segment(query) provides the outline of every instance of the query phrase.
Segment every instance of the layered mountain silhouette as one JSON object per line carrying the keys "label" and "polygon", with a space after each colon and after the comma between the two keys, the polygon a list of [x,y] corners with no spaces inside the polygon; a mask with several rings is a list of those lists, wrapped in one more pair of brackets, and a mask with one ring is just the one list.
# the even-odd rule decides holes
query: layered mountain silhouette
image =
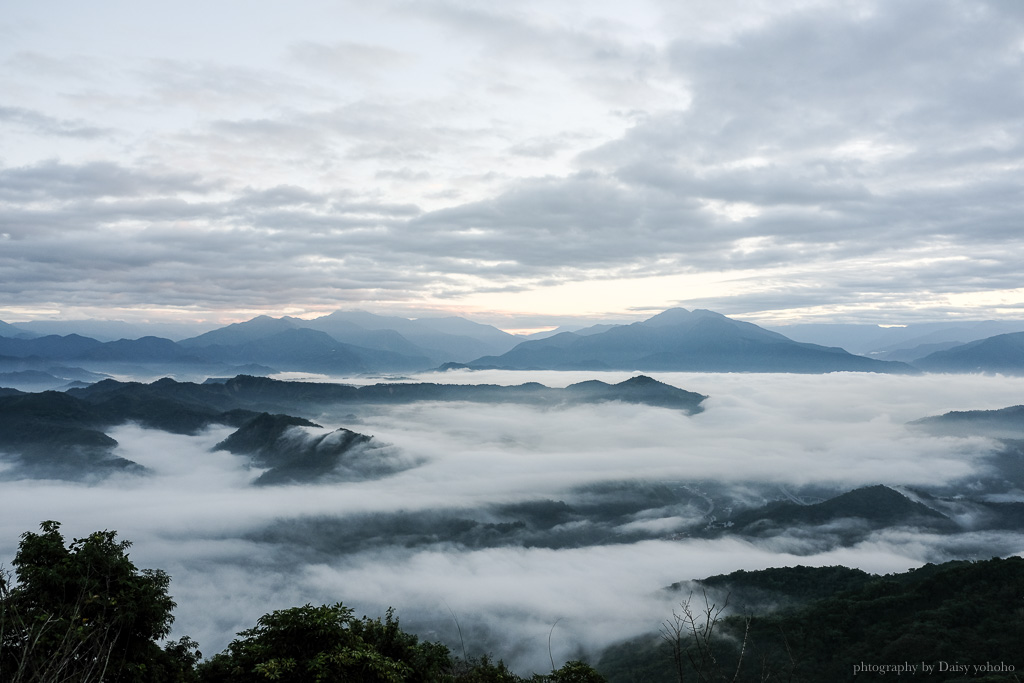
{"label": "layered mountain silhouette", "polygon": [[1024,321],[1002,320],[952,320],[943,322],[910,323],[905,325],[885,326],[873,324],[839,323],[810,323],[768,327],[795,340],[829,346],[840,346],[852,353],[882,360],[900,360],[909,362],[940,350],[1002,334],[1024,331]]}
{"label": "layered mountain silhouette", "polygon": [[[239,427],[239,431],[220,445],[227,450],[251,456],[256,466],[269,468],[259,483],[305,482],[344,465],[350,477],[378,476],[406,465],[377,451],[364,458],[341,460],[342,456],[367,440],[344,428],[318,437],[283,439],[292,427],[317,427],[301,414],[318,414],[328,405],[348,404],[354,406],[436,401],[507,403],[550,406],[617,401],[650,405],[697,413],[706,397],[641,376],[613,385],[600,382],[584,382],[564,388],[551,388],[535,383],[514,386],[399,383],[357,387],[337,384],[279,381],[261,377],[243,376],[198,384],[165,378],[148,384],[107,380],[62,392],[29,393],[0,389],[0,452],[11,466],[1,476],[75,478],[100,475],[138,466],[113,454],[117,442],[106,433],[113,427],[129,422],[178,434],[195,434],[212,424]],[[301,416],[279,414],[287,411]]]}
{"label": "layered mountain silhouette", "polygon": [[[550,332],[523,338],[459,317],[411,319],[342,310],[316,319],[260,316],[177,341],[155,336],[103,341],[76,333],[39,335],[39,331],[73,329],[75,322],[46,321],[21,327],[0,323],[0,384],[22,389],[65,388],[69,382],[88,381],[49,371],[55,364],[80,372],[160,375],[187,372],[206,375],[267,374],[283,371],[346,374],[425,371],[433,368],[596,370],[819,373],[845,371],[893,373],[932,372],[1024,374],[1024,332],[1007,332],[981,338],[983,334],[1020,327],[1023,323],[995,321],[919,324],[890,328],[867,325],[797,325],[773,331],[710,311],[674,308],[634,324],[598,324],[572,331]],[[79,328],[109,332],[146,328],[79,320]],[[848,353],[848,348],[869,356]]]}
{"label": "layered mountain silhouette", "polygon": [[408,355],[421,355],[429,357],[434,365],[445,362],[469,360],[487,354],[502,353],[514,347],[519,339],[492,326],[477,323],[458,317],[421,318],[413,320],[392,316],[381,316],[361,311],[337,311],[329,315],[309,321],[299,321],[302,326],[325,332],[340,341],[390,350]]}
{"label": "layered mountain silhouette", "polygon": [[[264,336],[250,335],[234,344],[212,343],[204,344],[197,338],[179,343],[209,361],[263,364],[284,369],[326,373],[355,373],[388,370],[406,371],[422,369],[430,365],[432,361],[424,356],[411,356],[387,350],[366,348],[340,342],[324,332],[305,328],[291,327]],[[228,336],[219,334],[229,330],[223,328],[204,335],[207,341]]]}
{"label": "layered mountain silhouette", "polygon": [[580,370],[633,369],[644,371],[768,372],[820,373],[837,371],[914,372],[907,364],[880,361],[852,355],[840,348],[796,342],[780,334],[706,310],[690,311],[678,308],[668,310],[645,321],[584,335],[568,332],[539,340],[524,342],[505,354],[479,358],[464,365],[471,368]]}
{"label": "layered mountain silhouette", "polygon": [[[177,342],[151,335],[133,339],[102,341],[76,333],[39,335],[5,323],[0,328],[0,373],[41,372],[55,361],[78,364],[95,371],[126,365],[165,375],[183,367],[208,374],[235,374],[242,372],[302,371],[329,374],[354,374],[380,372],[405,372],[430,369],[444,362],[467,360],[483,354],[508,351],[519,338],[490,326],[455,317],[411,320],[356,311],[340,311],[314,320],[264,316],[212,330]],[[29,389],[62,387],[59,374],[49,378],[37,374],[7,376],[9,383]],[[94,321],[81,321],[83,329],[109,331],[133,328],[125,325],[100,326]],[[39,329],[68,329],[58,324],[39,326]]]}
{"label": "layered mountain silhouette", "polygon": [[847,519],[857,524],[857,530],[885,528],[895,526],[911,526],[931,528],[935,530],[949,531],[955,528],[947,517],[919,502],[914,501],[897,491],[881,484],[853,490],[820,503],[805,505],[784,501],[772,503],[762,508],[741,512],[731,518],[733,532],[757,535],[769,534],[798,525],[815,525],[834,524]]}
{"label": "layered mountain silhouette", "polygon": [[914,361],[914,365],[929,372],[951,372],[955,373],[976,372],[987,372],[1011,374],[1015,375],[1024,373],[1024,331],[997,335],[935,352]]}
{"label": "layered mountain silhouette", "polygon": [[913,421],[909,424],[933,434],[959,436],[978,435],[1001,439],[1024,439],[1024,404],[995,410],[952,411],[939,416],[932,416]]}
{"label": "layered mountain silhouette", "polygon": [[[617,384],[589,381],[555,389],[538,383],[508,386],[419,383],[381,383],[363,386],[328,383],[280,381],[268,378],[241,375],[230,379],[211,379],[204,383],[179,382],[166,378],[150,384],[105,380],[84,388],[67,390],[69,395],[92,402],[107,402],[119,398],[132,403],[132,419],[140,419],[142,407],[154,401],[174,401],[211,414],[236,409],[273,412],[280,411],[316,412],[325,405],[348,404],[358,405],[410,403],[420,401],[455,401],[524,404],[550,406],[617,401],[677,409],[689,413],[700,412],[706,396],[674,387],[644,376],[634,377]],[[192,428],[183,424],[179,429]]]}
{"label": "layered mountain silhouette", "polygon": [[88,387],[85,394],[73,395],[67,392],[49,391],[34,393],[17,392],[7,395],[0,394],[0,454],[4,454],[9,468],[1,473],[6,478],[52,478],[75,479],[102,477],[121,470],[142,471],[141,466],[112,453],[118,442],[106,433],[113,427],[129,422],[178,434],[193,434],[212,424],[239,426],[254,415],[251,411],[220,409],[215,403],[177,398],[166,390],[173,380],[162,380],[151,385],[132,383],[123,384],[110,380]]}

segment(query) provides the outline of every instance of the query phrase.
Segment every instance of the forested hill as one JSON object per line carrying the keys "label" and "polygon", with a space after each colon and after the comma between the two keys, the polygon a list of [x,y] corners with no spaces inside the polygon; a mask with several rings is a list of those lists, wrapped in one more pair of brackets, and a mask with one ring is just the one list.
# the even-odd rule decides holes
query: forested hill
{"label": "forested hill", "polygon": [[593,380],[574,384],[564,388],[553,388],[534,382],[514,386],[425,383],[384,383],[362,386],[331,383],[293,382],[243,375],[228,379],[212,379],[202,384],[179,382],[166,378],[150,384],[128,383],[106,380],[85,388],[68,390],[67,394],[92,402],[115,396],[130,396],[135,400],[172,400],[218,410],[245,409],[264,411],[299,410],[313,405],[338,404],[393,404],[423,401],[462,401],[492,403],[515,403],[548,406],[564,404],[618,401],[678,409],[691,413],[699,412],[706,396],[674,387],[642,375],[614,384]]}
{"label": "forested hill", "polygon": [[[329,439],[298,441],[285,439],[285,427],[311,425],[304,418],[319,414],[329,405],[395,404],[422,401],[457,401],[524,404],[544,407],[613,401],[651,405],[692,413],[699,412],[705,396],[674,387],[640,375],[613,385],[598,381],[589,381],[555,389],[536,383],[514,386],[417,383],[391,383],[366,386],[282,381],[244,375],[200,384],[165,378],[149,384],[105,380],[84,388],[36,393],[12,392],[0,396],[0,449],[13,464],[2,475],[7,478],[48,477],[71,479],[95,478],[120,470],[139,470],[137,464],[113,454],[117,442],[107,434],[110,429],[128,422],[178,434],[195,434],[202,429],[215,424],[253,430],[251,422],[262,415],[279,414],[269,447],[250,450],[256,464],[274,468],[260,483],[309,480],[330,471],[340,456],[362,441],[345,436],[348,430],[336,430]],[[349,473],[357,477],[370,475],[365,462]],[[225,448],[239,453],[237,439]],[[393,471],[392,464],[380,471]]]}
{"label": "forested hill", "polygon": [[[595,667],[613,683],[636,681],[670,683],[680,680],[788,681],[795,683],[829,681],[924,680],[950,683],[1020,681],[1024,660],[1024,559],[1017,557],[976,562],[957,561],[884,576],[874,576],[842,567],[797,567],[735,573],[672,586],[681,600],[676,612],[683,624],[669,615],[661,631],[606,650]],[[686,622],[686,610],[700,617],[709,611],[716,627],[706,639],[700,627],[695,635]],[[899,666],[910,667],[897,676]],[[704,666],[702,677],[695,669]]]}

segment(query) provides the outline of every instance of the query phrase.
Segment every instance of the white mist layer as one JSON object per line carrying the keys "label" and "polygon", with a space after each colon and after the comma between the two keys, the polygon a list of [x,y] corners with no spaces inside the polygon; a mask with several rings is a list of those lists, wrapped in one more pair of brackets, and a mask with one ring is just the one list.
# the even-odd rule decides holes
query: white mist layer
{"label": "white mist layer", "polygon": [[[120,443],[117,453],[150,468],[147,476],[118,475],[94,486],[52,481],[0,482],[0,561],[9,567],[20,535],[48,519],[60,520],[67,538],[111,528],[133,543],[132,556],[138,566],[165,569],[172,577],[171,591],[177,601],[175,635],[190,634],[209,656],[268,610],[303,604],[343,601],[374,617],[393,604],[401,618],[426,636],[458,644],[454,612],[473,651],[474,639],[503,635],[511,663],[526,670],[547,668],[549,630],[556,662],[634,635],[655,631],[678,598],[659,590],[672,583],[736,570],[800,564],[856,566],[872,572],[902,571],[922,563],[981,553],[1014,554],[1024,549],[1020,533],[992,533],[940,536],[901,531],[878,532],[854,547],[826,550],[798,534],[756,543],[736,539],[648,541],[557,550],[514,548],[468,550],[448,544],[412,549],[391,546],[313,559],[246,537],[280,520],[317,516],[345,522],[354,515],[477,508],[489,504],[562,497],[578,486],[613,481],[712,481],[733,486],[738,495],[754,484],[856,486],[872,484],[936,485],[984,474],[994,444],[984,439],[933,438],[906,428],[906,421],[954,410],[999,408],[1020,403],[1024,379],[975,376],[900,377],[868,374],[792,375],[658,373],[656,379],[710,396],[705,412],[691,417],[668,409],[616,404],[538,410],[523,406],[434,403],[366,408],[356,422],[343,422],[351,407],[312,417],[329,429],[344,426],[373,436],[420,465],[385,479],[309,486],[254,487],[245,458],[210,449],[232,430],[218,427],[191,438],[126,425],[110,432]],[[536,380],[555,387],[594,378],[617,383],[630,373],[568,373],[456,372],[421,376],[422,381],[516,384]],[[618,529],[670,534],[688,522],[676,512],[649,512]]]}

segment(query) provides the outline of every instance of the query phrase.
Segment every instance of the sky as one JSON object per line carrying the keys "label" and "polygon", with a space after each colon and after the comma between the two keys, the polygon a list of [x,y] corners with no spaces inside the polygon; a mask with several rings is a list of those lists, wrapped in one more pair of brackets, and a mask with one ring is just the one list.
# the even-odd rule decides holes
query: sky
{"label": "sky", "polygon": [[[795,527],[772,536],[702,538],[681,532],[704,524],[705,509],[674,505],[649,492],[646,507],[637,513],[571,520],[527,541],[476,545],[448,535],[443,519],[497,521],[493,506],[532,502],[604,503],[611,511],[626,488],[599,489],[634,482],[655,488],[683,484],[714,495],[721,520],[727,502],[755,506],[810,486],[833,494],[872,484],[983,499],[998,444],[979,437],[932,436],[906,427],[910,420],[954,410],[1001,408],[1020,400],[1024,378],[971,375],[902,376],[861,373],[815,375],[660,373],[657,379],[710,396],[700,414],[633,404],[611,403],[560,408],[427,402],[392,406],[328,406],[316,419],[326,430],[344,426],[365,434],[415,465],[382,478],[256,488],[245,457],[211,449],[233,429],[218,426],[196,436],[175,435],[126,424],[109,432],[119,443],[115,453],[149,467],[145,475],[115,475],[103,481],[0,480],[0,566],[10,567],[20,536],[48,518],[61,521],[66,540],[107,528],[133,543],[130,556],[138,567],[168,571],[176,607],[173,638],[190,634],[209,658],[266,612],[304,604],[344,603],[374,618],[393,605],[402,623],[429,640],[444,640],[460,655],[460,627],[471,655],[489,651],[521,673],[549,671],[548,635],[556,665],[629,637],[656,632],[683,595],[663,592],[670,584],[734,571],[779,566],[851,566],[875,573],[902,572],[929,562],[1022,554],[1024,531],[974,530],[943,535],[899,526],[870,532],[851,544],[837,543],[831,535],[844,524],[835,520],[820,528]],[[556,387],[591,378],[619,382],[630,373],[484,371],[445,374],[445,381],[520,383],[529,378]],[[1005,491],[998,500],[1021,503],[1024,491]],[[425,373],[415,379],[436,382],[439,375]],[[579,542],[544,543],[559,536]]]}
{"label": "sky", "polygon": [[927,320],[1019,318],[1024,304],[1021,166],[1024,159],[1024,6],[1016,0],[716,0],[712,2],[558,0],[488,3],[453,0],[174,2],[38,0],[31,3],[6,2],[0,15],[0,320],[108,318],[109,320],[234,322],[262,314],[313,317],[341,308],[402,315],[457,314],[508,329],[542,328],[584,318],[642,319],[671,306],[709,309],[756,322],[862,322],[896,324]]}

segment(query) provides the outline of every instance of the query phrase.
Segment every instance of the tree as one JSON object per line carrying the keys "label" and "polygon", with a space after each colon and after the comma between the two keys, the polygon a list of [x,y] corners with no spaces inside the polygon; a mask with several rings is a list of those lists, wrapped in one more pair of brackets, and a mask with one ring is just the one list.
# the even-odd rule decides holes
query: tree
{"label": "tree", "polygon": [[255,627],[238,633],[239,638],[230,643],[226,651],[200,666],[200,679],[206,683],[244,683],[269,680],[291,683],[350,681],[354,683],[402,683],[406,681],[433,680],[448,664],[448,649],[436,643],[419,643],[416,637],[401,631],[390,609],[386,621],[354,618],[352,609],[338,603],[316,607],[309,605],[274,611],[261,617]]}
{"label": "tree", "polygon": [[692,607],[692,594],[680,604],[680,611],[673,610],[672,619],[665,621],[661,628],[662,639],[670,646],[677,676],[680,683],[684,682],[688,662],[698,681],[738,680],[747,640],[751,618],[745,618],[743,638],[740,643],[735,669],[731,676],[724,671],[715,634],[728,603],[728,595],[721,606],[711,602],[706,590],[703,594],[704,607]]}
{"label": "tree", "polygon": [[601,675],[589,665],[584,662],[577,660],[566,662],[560,669],[555,670],[548,676],[541,679],[552,683],[607,683],[607,679]]}
{"label": "tree", "polygon": [[188,680],[190,664],[201,655],[193,654],[195,642],[185,639],[162,650],[155,642],[169,634],[175,604],[168,594],[169,576],[160,570],[138,569],[127,556],[130,541],[116,541],[116,531],[97,531],[66,546],[57,521],[42,522],[40,533],[24,533],[13,563],[16,572],[0,575],[0,681],[57,681],[129,683]]}
{"label": "tree", "polygon": [[484,654],[478,658],[474,657],[469,657],[465,659],[456,659],[453,663],[453,671],[451,676],[443,680],[457,681],[459,683],[523,683],[523,679],[510,670],[501,659],[495,663],[488,654]]}

